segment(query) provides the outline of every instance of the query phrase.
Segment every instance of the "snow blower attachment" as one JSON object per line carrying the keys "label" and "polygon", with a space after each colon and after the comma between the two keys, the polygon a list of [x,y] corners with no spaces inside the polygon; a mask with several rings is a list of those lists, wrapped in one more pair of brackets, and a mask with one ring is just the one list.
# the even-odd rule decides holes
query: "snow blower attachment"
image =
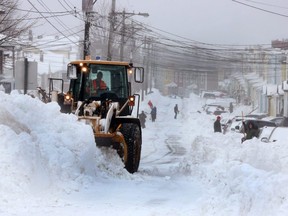
{"label": "snow blower attachment", "polygon": [[[127,62],[100,61],[98,60],[81,60],[69,62],[67,69],[67,76],[70,81],[68,94],[58,94],[57,100],[63,112],[73,113],[78,116],[79,121],[83,121],[88,124],[93,128],[96,144],[98,146],[113,147],[122,159],[126,169],[131,173],[137,172],[139,166],[141,154],[142,136],[140,122],[138,118],[140,96],[137,94],[132,94],[131,85],[132,78],[135,82],[142,83],[144,76],[144,69],[139,67],[133,67],[133,65]],[[49,89],[49,91],[53,92],[53,89]]]}

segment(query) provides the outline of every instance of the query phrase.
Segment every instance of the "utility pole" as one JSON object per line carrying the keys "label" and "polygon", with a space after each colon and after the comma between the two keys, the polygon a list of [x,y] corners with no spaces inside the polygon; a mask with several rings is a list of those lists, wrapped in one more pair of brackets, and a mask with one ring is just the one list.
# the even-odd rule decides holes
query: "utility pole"
{"label": "utility pole", "polygon": [[149,89],[149,86],[151,91],[152,81],[152,77],[150,63],[150,56],[151,48],[150,44],[151,46],[151,41],[149,37],[147,41],[146,39],[147,45],[147,50],[146,65],[146,69],[147,73],[146,71],[147,76],[146,87],[145,86],[146,92],[146,96],[148,93],[148,87]]}
{"label": "utility pole", "polygon": [[112,0],[112,2],[111,11],[109,16],[110,26],[108,41],[107,59],[109,61],[113,60],[112,59],[112,51],[111,53],[112,45],[113,37],[114,33],[115,19],[115,14],[116,0]]}
{"label": "utility pole", "polygon": [[149,59],[148,60],[149,56],[149,46],[148,41],[146,36],[145,35],[144,42],[144,48],[143,65],[145,66],[145,70],[146,72],[144,76],[145,76],[144,79],[144,83],[142,85],[142,98],[144,101],[144,92],[145,90],[145,95],[147,95],[148,91],[148,84],[149,80],[148,82],[149,72],[149,61],[148,63]]}
{"label": "utility pole", "polygon": [[136,43],[134,35],[134,31],[135,31],[133,20],[132,22],[132,26],[131,24],[132,30],[132,40],[131,44],[130,57],[130,61],[132,64],[133,60],[133,56],[134,58],[133,53],[136,47]]}
{"label": "utility pole", "polygon": [[120,54],[120,61],[123,61],[124,55],[124,51],[125,39],[126,27],[125,20],[128,16],[129,17],[136,15],[146,17],[150,16],[149,15],[148,13],[141,13],[139,12],[138,14],[134,13],[130,13],[126,12],[125,11],[124,9],[122,13],[117,13],[115,14],[120,14],[122,15],[122,19],[121,23],[122,23],[121,33],[121,37]]}
{"label": "utility pole", "polygon": [[27,94],[28,86],[28,63],[29,65],[28,60],[26,57],[24,60],[24,94]]}
{"label": "utility pole", "polygon": [[82,0],[82,10],[85,14],[85,21],[84,34],[83,51],[83,59],[85,59],[88,57],[90,57],[90,28],[91,24],[90,21],[91,17],[90,16],[93,10],[93,6],[96,2],[98,0]]}
{"label": "utility pole", "polygon": [[90,25],[89,16],[89,12],[85,12],[85,23],[84,34],[84,38],[83,55],[83,59],[86,59],[89,55],[90,57]]}
{"label": "utility pole", "polygon": [[107,60],[111,61],[112,59],[112,51],[113,37],[115,29],[117,29],[117,27],[115,27],[115,16],[120,15],[121,15],[121,26],[122,24],[121,31],[121,36],[120,55],[120,61],[123,61],[124,53],[125,36],[126,28],[125,19],[132,16],[137,15],[145,17],[147,17],[150,15],[147,13],[131,13],[125,12],[125,10],[122,11],[124,12],[115,12],[115,1],[117,0],[112,0],[112,5],[110,14],[109,18],[110,22],[110,28],[108,41]]}
{"label": "utility pole", "polygon": [[[151,41],[151,49],[149,53],[150,71],[149,69],[150,74],[149,81],[150,92],[152,92],[153,83],[154,71],[154,62],[155,64],[154,59],[155,61],[154,57],[155,59],[154,52],[154,44],[152,40]],[[152,58],[151,56],[152,54]]]}
{"label": "utility pole", "polygon": [[121,39],[120,54],[120,61],[123,61],[124,45],[125,41],[124,40],[126,28],[125,21],[125,10],[123,10],[122,15],[122,22],[121,35]]}

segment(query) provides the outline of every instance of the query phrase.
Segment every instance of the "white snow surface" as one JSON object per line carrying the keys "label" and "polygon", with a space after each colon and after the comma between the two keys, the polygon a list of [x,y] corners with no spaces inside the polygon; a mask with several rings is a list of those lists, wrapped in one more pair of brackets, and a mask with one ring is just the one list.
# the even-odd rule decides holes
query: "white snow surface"
{"label": "white snow surface", "polygon": [[[241,134],[233,132],[222,134],[213,132],[213,124],[215,116],[200,113],[204,100],[193,94],[188,98],[172,98],[163,96],[154,88],[153,93],[145,96],[145,100],[141,102],[140,109],[150,113],[150,109],[147,103],[150,99],[157,108],[157,118],[155,123],[148,118],[143,133],[141,164],[137,173],[130,174],[123,168],[123,164],[114,150],[96,148],[91,127],[80,122],[71,114],[62,114],[58,105],[54,103],[45,104],[34,98],[14,92],[10,95],[0,92],[0,215],[9,216],[40,216],[56,215],[67,216],[113,215],[122,216],[161,216],[236,215],[288,215],[288,142],[263,143],[255,138],[241,144]],[[234,107],[234,115],[239,115],[243,112],[248,112],[250,107]],[[180,112],[178,118],[174,119],[173,107],[177,102]]]}

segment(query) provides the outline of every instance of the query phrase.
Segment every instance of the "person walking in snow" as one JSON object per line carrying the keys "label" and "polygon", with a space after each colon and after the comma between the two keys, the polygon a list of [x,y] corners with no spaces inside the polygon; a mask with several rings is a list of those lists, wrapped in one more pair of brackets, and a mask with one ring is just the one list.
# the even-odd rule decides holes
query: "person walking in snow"
{"label": "person walking in snow", "polygon": [[157,109],[156,106],[154,106],[151,111],[151,114],[152,122],[155,122],[157,113]]}
{"label": "person walking in snow", "polygon": [[221,121],[221,117],[219,116],[217,116],[217,118],[215,122],[214,123],[214,132],[218,132],[222,133],[221,124],[220,119]]}
{"label": "person walking in snow", "polygon": [[174,111],[175,115],[174,114],[174,119],[177,119],[177,115],[179,112],[177,103],[174,107]]}
{"label": "person walking in snow", "polygon": [[139,118],[142,129],[143,128],[147,127],[145,126],[146,120],[147,115],[144,113],[144,112],[143,110],[139,115]]}
{"label": "person walking in snow", "polygon": [[153,104],[150,99],[148,102],[148,104],[151,110],[153,108]]}
{"label": "person walking in snow", "polygon": [[232,113],[233,111],[233,103],[231,101],[229,107],[229,112]]}

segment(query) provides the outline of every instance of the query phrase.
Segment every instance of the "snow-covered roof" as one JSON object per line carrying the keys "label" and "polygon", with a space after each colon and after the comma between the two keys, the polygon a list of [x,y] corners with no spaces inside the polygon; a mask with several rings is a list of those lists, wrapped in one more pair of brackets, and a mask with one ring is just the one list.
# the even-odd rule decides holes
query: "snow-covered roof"
{"label": "snow-covered roof", "polygon": [[64,50],[77,51],[78,47],[79,37],[74,36],[68,37],[49,36],[45,36],[37,38],[33,39],[33,45],[41,49],[41,50],[45,51],[50,50],[48,51],[55,50]]}
{"label": "snow-covered roof", "polygon": [[171,83],[165,85],[165,86],[170,87],[177,87],[177,84],[175,82],[171,82]]}
{"label": "snow-covered roof", "polygon": [[261,82],[256,82],[252,84],[253,87],[259,90],[261,90],[263,87],[264,86],[268,84],[264,81]]}
{"label": "snow-covered roof", "polygon": [[66,70],[67,65],[71,59],[76,59],[76,54],[70,56],[73,56],[73,58],[68,59],[65,55],[48,51],[44,55],[44,60],[42,63],[40,60],[40,55],[33,55],[33,56],[28,58],[29,61],[34,61],[38,62],[38,74],[43,74],[54,73],[62,70]]}
{"label": "snow-covered roof", "polygon": [[282,88],[282,85],[278,85],[278,87],[277,91],[279,95],[284,95],[284,92]]}
{"label": "snow-covered roof", "polygon": [[[33,41],[31,48],[26,49],[25,51],[30,53],[27,57],[29,61],[34,61],[38,62],[38,74],[46,74],[53,73],[61,71],[65,71],[68,63],[72,60],[77,59],[78,53],[78,48],[77,44],[70,42],[73,41],[78,41],[79,39],[74,36],[70,38],[68,36],[67,38],[61,37],[44,36],[42,37],[36,37]],[[41,62],[40,57],[43,54],[43,59]]]}
{"label": "snow-covered roof", "polygon": [[278,86],[274,84],[268,84],[263,86],[263,91],[265,95],[265,92],[267,96],[271,96],[278,93],[277,88],[278,90]]}
{"label": "snow-covered roof", "polygon": [[282,85],[283,87],[283,91],[288,91],[288,80],[284,81],[283,81]]}
{"label": "snow-covered roof", "polygon": [[251,73],[244,75],[244,78],[248,80],[259,79],[259,75],[257,73],[253,72],[254,73]]}
{"label": "snow-covered roof", "polygon": [[196,84],[192,84],[188,86],[187,85],[187,89],[196,89],[197,87],[197,85]]}

